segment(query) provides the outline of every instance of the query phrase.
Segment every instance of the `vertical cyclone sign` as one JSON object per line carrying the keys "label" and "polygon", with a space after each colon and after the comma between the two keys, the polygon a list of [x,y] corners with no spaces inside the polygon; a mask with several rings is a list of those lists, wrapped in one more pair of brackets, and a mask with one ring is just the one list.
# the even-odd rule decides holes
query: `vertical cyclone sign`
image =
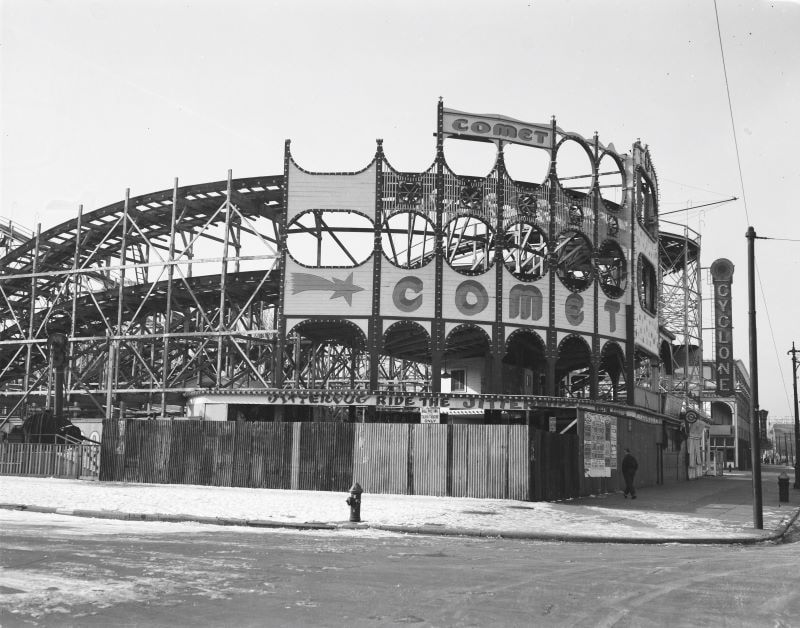
{"label": "vertical cyclone sign", "polygon": [[734,391],[734,363],[732,343],[732,322],[731,289],[734,266],[730,260],[721,257],[712,263],[710,269],[713,281],[714,293],[714,309],[715,323],[714,327],[715,339],[715,367],[717,395],[732,395]]}

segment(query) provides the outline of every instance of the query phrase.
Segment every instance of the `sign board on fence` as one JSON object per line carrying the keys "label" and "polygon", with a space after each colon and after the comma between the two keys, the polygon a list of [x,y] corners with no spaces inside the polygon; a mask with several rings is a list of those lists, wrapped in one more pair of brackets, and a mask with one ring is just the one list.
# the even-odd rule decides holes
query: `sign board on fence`
{"label": "sign board on fence", "polygon": [[421,407],[420,410],[420,415],[421,423],[440,423],[440,411],[439,407]]}
{"label": "sign board on fence", "polygon": [[585,477],[611,477],[611,469],[617,469],[617,418],[610,416],[588,412],[583,412],[583,433],[584,473]]}
{"label": "sign board on fence", "polygon": [[557,428],[557,418],[553,416],[549,417],[549,431],[552,432],[556,432]]}

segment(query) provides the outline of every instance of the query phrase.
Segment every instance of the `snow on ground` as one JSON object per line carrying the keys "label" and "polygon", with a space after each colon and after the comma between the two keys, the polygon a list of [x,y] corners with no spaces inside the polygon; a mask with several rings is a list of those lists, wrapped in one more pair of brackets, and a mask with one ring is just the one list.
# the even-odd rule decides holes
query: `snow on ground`
{"label": "snow on ground", "polygon": [[[741,538],[761,534],[742,526],[741,521],[632,507],[601,507],[583,504],[532,502],[486,499],[374,494],[364,493],[362,500],[361,519],[368,525],[418,526],[557,535],[601,536],[606,538],[655,537],[673,538],[692,537]],[[104,483],[75,480],[5,476],[0,479],[0,504],[21,504],[71,510],[99,510],[143,514],[184,515],[284,522],[289,524],[316,522],[339,524],[348,521],[349,509],[345,502],[346,493],[176,485]],[[765,510],[765,529],[773,530],[785,512],[777,514]]]}

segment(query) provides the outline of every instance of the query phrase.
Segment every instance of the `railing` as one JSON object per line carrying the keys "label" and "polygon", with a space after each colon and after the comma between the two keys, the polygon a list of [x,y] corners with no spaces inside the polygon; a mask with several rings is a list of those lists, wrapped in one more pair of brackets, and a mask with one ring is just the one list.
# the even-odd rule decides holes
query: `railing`
{"label": "railing", "polygon": [[14,443],[0,443],[0,475],[33,476],[67,478],[99,478],[100,446],[96,444],[60,444]]}

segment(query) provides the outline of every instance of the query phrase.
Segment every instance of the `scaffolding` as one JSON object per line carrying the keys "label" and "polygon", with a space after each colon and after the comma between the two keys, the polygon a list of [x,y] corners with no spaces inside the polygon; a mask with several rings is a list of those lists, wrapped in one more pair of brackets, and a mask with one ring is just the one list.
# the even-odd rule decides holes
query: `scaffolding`
{"label": "scaffolding", "polygon": [[661,269],[660,314],[660,325],[675,339],[671,340],[669,355],[662,351],[661,362],[669,360],[669,364],[662,364],[661,388],[666,392],[684,397],[685,407],[698,407],[703,386],[702,371],[703,344],[702,339],[702,316],[703,312],[700,264],[700,234],[687,226],[662,220],[662,225],[669,225],[676,228],[677,233],[661,231],[659,239],[659,257]]}

